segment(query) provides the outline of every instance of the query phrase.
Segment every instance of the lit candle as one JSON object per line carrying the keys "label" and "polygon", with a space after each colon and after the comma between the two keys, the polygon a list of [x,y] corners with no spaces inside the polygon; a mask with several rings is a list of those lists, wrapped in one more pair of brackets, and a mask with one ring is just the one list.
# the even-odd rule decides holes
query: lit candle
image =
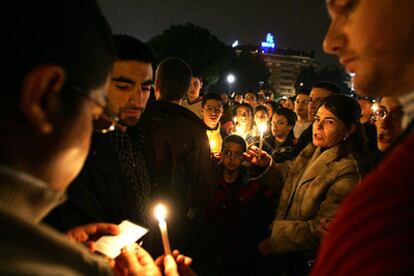
{"label": "lit candle", "polygon": [[377,110],[378,112],[379,106],[379,105],[376,101],[372,106],[372,111],[374,114]]}
{"label": "lit candle", "polygon": [[258,158],[260,161],[262,151],[263,143],[263,138],[264,134],[267,129],[267,124],[265,123],[260,123],[262,124],[258,124],[258,128],[260,135],[259,150],[259,154]]}
{"label": "lit candle", "polygon": [[159,222],[159,227],[161,234],[162,241],[164,249],[164,251],[166,255],[171,254],[171,250],[169,241],[168,236],[167,224],[165,220],[166,214],[167,214],[167,210],[165,206],[161,204],[158,204],[155,209],[155,215],[156,217]]}
{"label": "lit candle", "polygon": [[237,124],[237,116],[233,117],[233,120],[234,124]]}

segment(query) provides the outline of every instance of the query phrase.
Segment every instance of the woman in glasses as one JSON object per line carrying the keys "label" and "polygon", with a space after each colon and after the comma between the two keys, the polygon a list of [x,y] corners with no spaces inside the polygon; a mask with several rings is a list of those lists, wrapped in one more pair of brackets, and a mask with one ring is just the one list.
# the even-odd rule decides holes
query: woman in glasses
{"label": "woman in glasses", "polygon": [[222,160],[219,164],[217,170],[216,192],[208,208],[206,224],[206,251],[202,261],[201,274],[212,275],[258,275],[259,255],[257,249],[257,243],[266,237],[268,233],[268,225],[271,221],[274,207],[269,189],[248,177],[246,172],[246,168],[243,164],[243,155],[247,148],[245,140],[241,137],[236,135],[231,135],[224,138],[221,155]]}
{"label": "woman in glasses", "polygon": [[335,95],[326,98],[317,112],[313,126],[313,143],[308,145],[294,160],[276,164],[272,160],[270,155],[264,152],[258,157],[259,151],[255,148],[248,150],[253,164],[266,168],[260,182],[274,187],[279,200],[274,220],[271,225],[271,235],[258,244],[260,253],[265,256],[270,255],[274,257],[273,274],[278,276],[276,272],[288,275],[305,275],[313,258],[320,241],[319,231],[334,215],[338,207],[344,198],[360,180],[361,176],[359,170],[357,161],[365,150],[365,140],[361,130],[360,117],[361,110],[357,102],[352,98],[341,95]]}

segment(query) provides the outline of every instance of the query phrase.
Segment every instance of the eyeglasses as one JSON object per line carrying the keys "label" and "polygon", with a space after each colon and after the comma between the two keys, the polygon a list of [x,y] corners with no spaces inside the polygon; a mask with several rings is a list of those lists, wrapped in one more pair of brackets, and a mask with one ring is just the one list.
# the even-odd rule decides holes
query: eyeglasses
{"label": "eyeglasses", "polygon": [[236,159],[243,160],[243,153],[234,153],[230,151],[226,150],[224,150],[223,152],[222,150],[223,157],[230,158],[232,157]]}
{"label": "eyeglasses", "polygon": [[404,112],[400,109],[395,110],[390,112],[383,106],[381,106],[371,115],[370,120],[373,122],[380,120],[383,120],[388,117],[392,119],[398,119],[402,117],[403,113]]}
{"label": "eyeglasses", "polygon": [[97,106],[102,109],[102,113],[101,113],[99,118],[95,120],[94,121],[94,130],[103,133],[107,133],[115,130],[117,125],[118,125],[119,118],[116,116],[112,116],[105,114],[105,105],[100,102],[96,99],[90,96],[90,95],[87,90],[81,86],[71,82],[68,82],[67,85],[68,85],[79,95],[89,100]]}

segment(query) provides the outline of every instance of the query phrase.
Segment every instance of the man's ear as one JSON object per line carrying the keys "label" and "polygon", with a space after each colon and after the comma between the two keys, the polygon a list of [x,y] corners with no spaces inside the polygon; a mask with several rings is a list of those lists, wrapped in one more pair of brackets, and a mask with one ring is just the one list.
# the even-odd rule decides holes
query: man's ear
{"label": "man's ear", "polygon": [[55,65],[39,65],[31,70],[24,78],[20,93],[20,106],[23,117],[27,120],[27,122],[41,134],[47,134],[51,133],[53,129],[52,116],[51,112],[56,105],[56,99],[55,95],[58,95],[61,91],[66,79],[65,71],[59,66]]}

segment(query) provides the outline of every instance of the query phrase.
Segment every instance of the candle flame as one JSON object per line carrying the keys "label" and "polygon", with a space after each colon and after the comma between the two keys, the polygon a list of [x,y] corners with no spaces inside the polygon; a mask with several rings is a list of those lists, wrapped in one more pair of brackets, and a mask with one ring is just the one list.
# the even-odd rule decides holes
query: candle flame
{"label": "candle flame", "polygon": [[210,149],[213,150],[215,146],[215,142],[213,139],[209,141],[210,143]]}
{"label": "candle flame", "polygon": [[374,103],[372,106],[372,112],[374,113],[379,110],[379,104],[378,103]]}
{"label": "candle flame", "polygon": [[167,210],[165,206],[161,204],[158,204],[155,208],[155,217],[156,217],[158,221],[164,221],[166,217],[167,213]]}
{"label": "candle flame", "polygon": [[267,128],[267,124],[266,123],[262,123],[258,125],[258,129],[261,134],[264,134],[262,133],[266,132]]}

